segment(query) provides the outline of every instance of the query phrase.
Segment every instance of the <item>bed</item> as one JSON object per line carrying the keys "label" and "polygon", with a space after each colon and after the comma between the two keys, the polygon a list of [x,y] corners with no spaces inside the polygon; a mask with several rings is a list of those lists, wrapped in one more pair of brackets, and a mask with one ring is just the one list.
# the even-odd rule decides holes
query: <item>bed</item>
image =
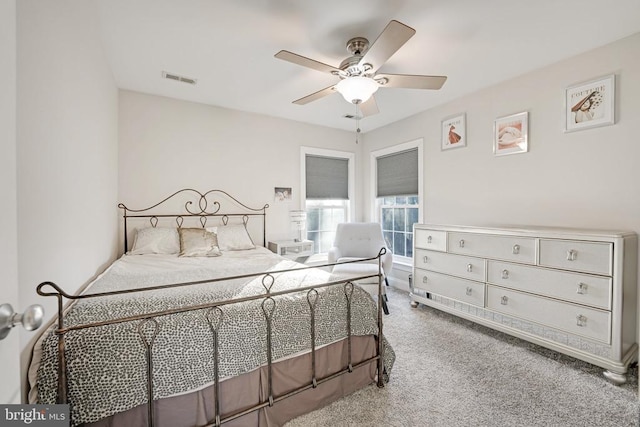
{"label": "bed", "polygon": [[[305,266],[281,257],[266,249],[266,206],[252,209],[220,189],[203,192],[184,188],[145,209],[130,209],[122,203],[124,254],[76,296],[67,293],[55,283],[43,282],[36,288],[40,296],[58,298],[57,322],[44,332],[35,346],[29,373],[29,402],[42,404],[69,403],[72,425],[103,426],[199,426],[208,425],[243,426],[277,426],[375,382],[381,388],[388,379],[396,356],[382,333],[382,305],[354,283],[363,278],[336,278],[322,268]],[[383,251],[376,257],[361,262],[379,262]],[[382,287],[380,270],[377,275]]]}

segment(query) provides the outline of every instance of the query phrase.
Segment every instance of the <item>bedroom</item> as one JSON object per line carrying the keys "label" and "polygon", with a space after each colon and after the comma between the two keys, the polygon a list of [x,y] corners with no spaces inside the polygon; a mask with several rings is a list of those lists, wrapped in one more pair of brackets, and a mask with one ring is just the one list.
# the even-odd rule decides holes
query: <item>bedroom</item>
{"label": "bedroom", "polygon": [[[10,300],[16,308],[43,302],[34,293],[35,284],[51,279],[77,289],[117,257],[119,219],[115,207],[119,201],[137,200],[143,193],[150,202],[172,190],[185,187],[209,188],[223,182],[226,190],[260,204],[271,197],[275,186],[290,186],[299,192],[300,145],[356,152],[359,183],[356,195],[357,219],[366,219],[369,214],[369,152],[419,138],[424,139],[425,155],[423,217],[430,222],[454,224],[526,224],[640,230],[640,203],[635,186],[640,177],[636,163],[640,149],[632,128],[640,92],[639,29],[613,43],[576,55],[459,98],[409,118],[365,133],[362,143],[354,145],[354,131],[334,129],[140,93],[115,86],[97,31],[99,23],[91,7],[83,2],[56,2],[55,6],[36,2],[5,2],[2,29],[14,32],[2,40],[15,68],[3,69],[3,89],[15,96],[3,99],[3,129],[9,130],[2,166],[5,200],[3,220],[5,284],[19,283]],[[564,134],[562,130],[562,92],[568,85],[613,73],[617,76],[616,125]],[[494,118],[526,110],[530,111],[530,150],[527,154],[495,158],[491,150],[491,129]],[[467,113],[469,146],[444,153],[439,147],[441,119],[463,111]],[[276,206],[270,214],[274,239],[288,233],[287,206]],[[227,178],[237,163],[244,163],[246,172],[229,183]],[[23,331],[10,337],[25,346],[31,337]],[[266,179],[253,179],[258,170]]]}

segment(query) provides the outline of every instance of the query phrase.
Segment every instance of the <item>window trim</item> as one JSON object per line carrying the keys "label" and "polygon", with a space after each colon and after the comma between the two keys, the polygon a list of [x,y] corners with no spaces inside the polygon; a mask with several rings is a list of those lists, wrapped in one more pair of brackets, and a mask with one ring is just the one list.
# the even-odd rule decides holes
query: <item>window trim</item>
{"label": "window trim", "polygon": [[355,216],[355,153],[343,151],[318,148],[314,147],[301,146],[300,165],[300,181],[301,185],[300,192],[300,203],[301,209],[305,209],[306,205],[306,154],[335,158],[347,159],[348,163],[348,206],[347,219],[350,223]]}
{"label": "window trim", "polygon": [[[424,193],[423,154],[423,147],[424,143],[422,138],[418,138],[407,142],[388,147],[383,149],[372,151],[370,155],[370,216],[374,222],[381,223],[380,212],[380,207],[377,203],[376,191],[377,183],[377,158],[417,148],[418,152],[418,223],[424,223],[423,210]],[[411,262],[411,258],[403,256],[394,256],[394,263],[405,264]]]}
{"label": "window trim", "polygon": [[380,218],[376,201],[377,165],[377,158],[417,148],[418,150],[418,197],[419,203],[418,222],[422,223],[424,221],[423,216],[423,211],[422,207],[424,198],[423,197],[424,193],[423,189],[424,185],[423,162],[423,139],[419,138],[414,140],[371,152],[370,157],[370,214],[373,221],[380,222]]}

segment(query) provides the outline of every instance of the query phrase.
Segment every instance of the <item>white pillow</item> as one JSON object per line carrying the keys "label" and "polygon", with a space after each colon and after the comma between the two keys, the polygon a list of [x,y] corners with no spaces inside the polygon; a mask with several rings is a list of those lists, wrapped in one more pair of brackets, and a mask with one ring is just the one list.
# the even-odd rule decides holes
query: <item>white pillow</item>
{"label": "white pillow", "polygon": [[180,252],[179,256],[190,257],[209,257],[222,255],[218,246],[217,235],[202,228],[179,228],[180,248]]}
{"label": "white pillow", "polygon": [[229,251],[253,249],[256,247],[250,237],[246,228],[243,224],[237,224],[235,225],[217,226],[217,237],[220,250],[225,251]]}
{"label": "white pillow", "polygon": [[137,230],[132,250],[128,253],[133,255],[154,254],[178,254],[180,250],[180,243],[177,229],[165,227],[150,227]]}

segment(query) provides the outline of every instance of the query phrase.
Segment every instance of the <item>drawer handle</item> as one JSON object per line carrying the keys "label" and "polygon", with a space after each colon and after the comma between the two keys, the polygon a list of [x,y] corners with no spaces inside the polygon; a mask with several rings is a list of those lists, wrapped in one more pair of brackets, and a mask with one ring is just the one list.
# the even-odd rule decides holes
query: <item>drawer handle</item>
{"label": "drawer handle", "polygon": [[509,275],[509,271],[505,269],[502,272],[502,279],[508,279]]}
{"label": "drawer handle", "polygon": [[467,272],[472,272],[472,264],[468,263],[470,264],[467,264]]}
{"label": "drawer handle", "polygon": [[422,281],[423,283],[427,283],[427,276],[424,276]]}
{"label": "drawer handle", "polygon": [[581,294],[582,295],[587,293],[587,291],[588,285],[584,283],[580,282],[582,283],[579,283],[576,291],[577,294]]}
{"label": "drawer handle", "polygon": [[577,251],[572,249],[568,251],[567,252],[567,260],[571,261],[575,261],[577,258]]}
{"label": "drawer handle", "polygon": [[464,248],[465,241],[462,238],[459,242],[459,246],[460,248]]}
{"label": "drawer handle", "polygon": [[466,294],[467,296],[471,296],[472,294],[472,288],[470,287],[466,287]]}
{"label": "drawer handle", "polygon": [[427,243],[430,243],[428,244],[432,243],[432,236],[429,235],[427,238]]}
{"label": "drawer handle", "polygon": [[428,258],[427,256],[423,256],[423,263],[427,263],[428,262]]}
{"label": "drawer handle", "polygon": [[581,314],[576,316],[576,320],[577,326],[582,327],[586,327],[587,319],[587,317]]}
{"label": "drawer handle", "polygon": [[502,296],[501,299],[501,305],[507,305],[508,301],[508,297],[506,296]]}
{"label": "drawer handle", "polygon": [[513,248],[512,253],[515,254],[519,254],[520,252],[520,246],[516,244],[516,245],[513,246]]}

